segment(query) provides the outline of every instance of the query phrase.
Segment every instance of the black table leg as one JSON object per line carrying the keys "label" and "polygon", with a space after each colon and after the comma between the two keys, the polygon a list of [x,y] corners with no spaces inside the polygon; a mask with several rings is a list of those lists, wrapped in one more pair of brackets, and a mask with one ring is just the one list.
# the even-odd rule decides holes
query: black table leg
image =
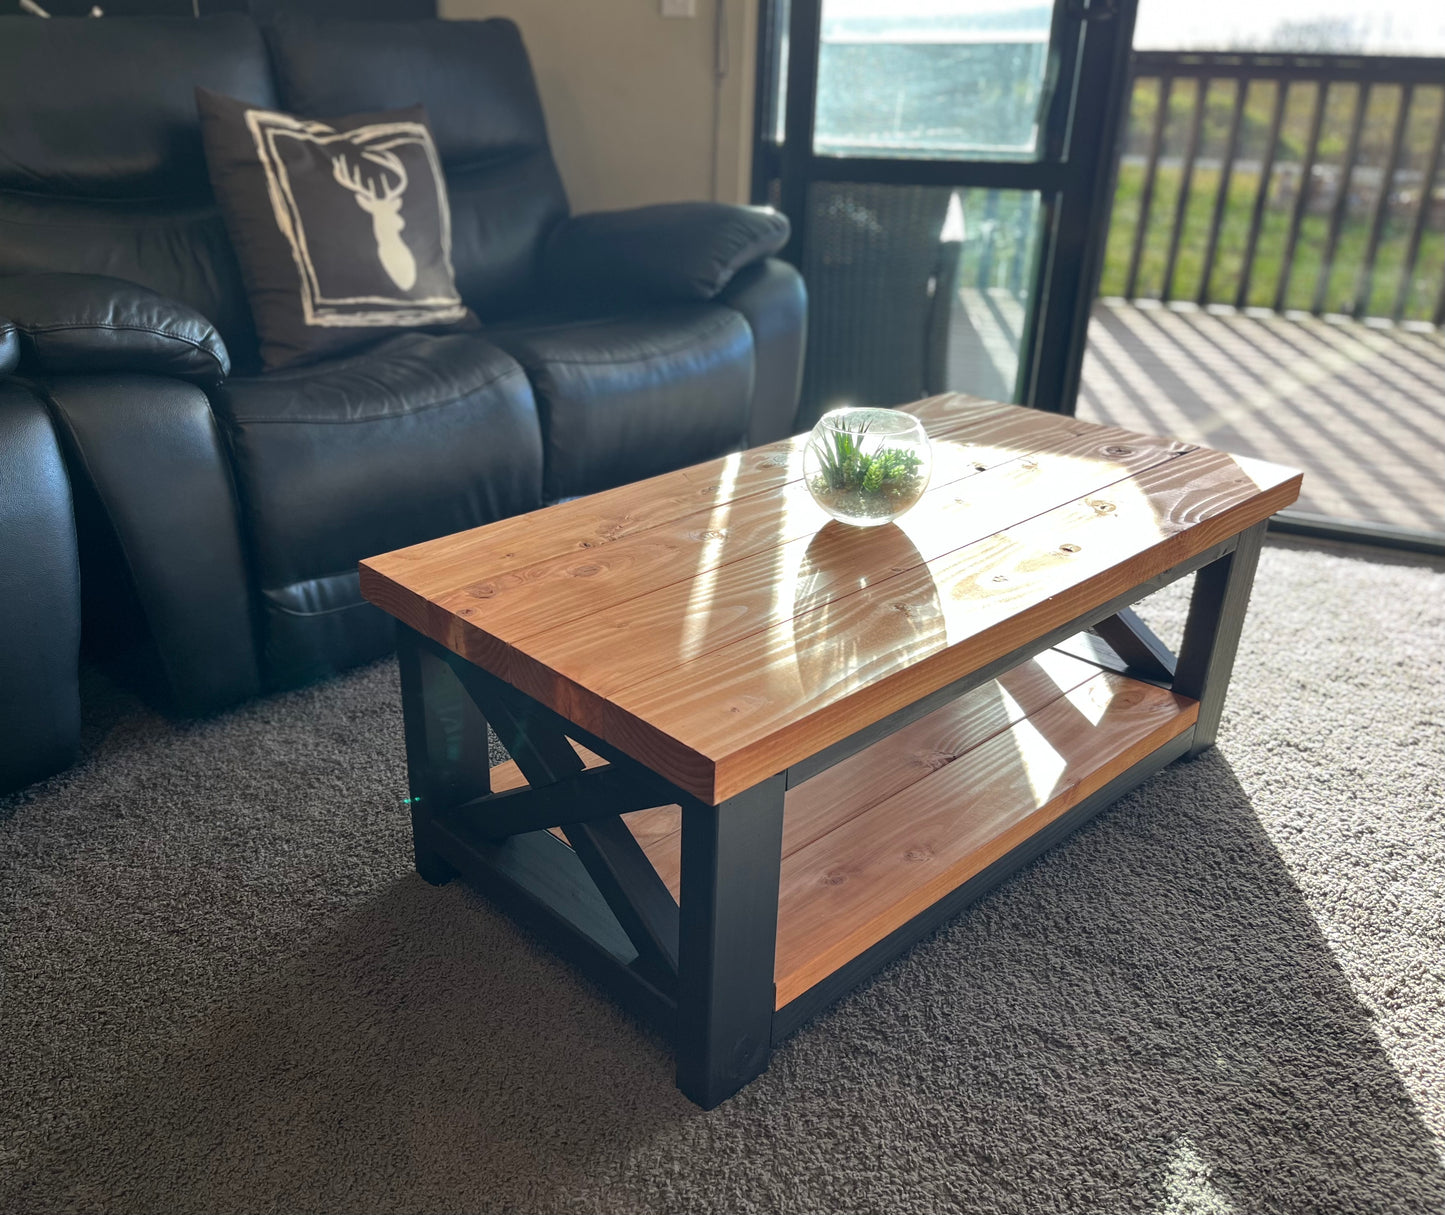
{"label": "black table leg", "polygon": [[456,872],[427,842],[427,824],[450,809],[489,792],[490,765],[487,722],[449,665],[422,642],[413,629],[398,626],[398,651],[409,783],[409,797],[417,872],[431,884],[445,884]]}
{"label": "black table leg", "polygon": [[677,1084],[686,1096],[704,1108],[713,1108],[766,1070],[770,1056],[775,998],[774,976],[785,781],[780,774],[715,807],[688,798],[683,805],[677,1053]]}
{"label": "black table leg", "polygon": [[1214,745],[1267,523],[1261,523],[1240,534],[1234,551],[1197,571],[1183,641],[1172,686],[1174,692],[1199,700],[1199,715],[1189,756],[1196,756]]}

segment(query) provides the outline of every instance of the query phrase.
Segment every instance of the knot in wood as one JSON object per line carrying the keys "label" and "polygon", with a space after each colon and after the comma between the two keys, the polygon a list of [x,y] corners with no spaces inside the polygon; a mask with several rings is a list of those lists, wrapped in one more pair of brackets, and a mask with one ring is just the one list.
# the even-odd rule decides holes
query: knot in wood
{"label": "knot in wood", "polygon": [[1117,456],[1123,456],[1133,454],[1135,449],[1126,445],[1112,445],[1104,448],[1105,454]]}
{"label": "knot in wood", "polygon": [[1073,543],[1064,543],[1059,546],[1062,552],[1075,553],[1081,551],[1080,545]]}
{"label": "knot in wood", "polygon": [[601,567],[596,564],[585,564],[574,567],[571,571],[572,576],[581,578],[585,578],[594,576],[600,572]]}
{"label": "knot in wood", "polygon": [[1102,514],[1112,513],[1116,510],[1116,506],[1112,503],[1101,499],[1086,499],[1086,504],[1092,507],[1097,513]]}

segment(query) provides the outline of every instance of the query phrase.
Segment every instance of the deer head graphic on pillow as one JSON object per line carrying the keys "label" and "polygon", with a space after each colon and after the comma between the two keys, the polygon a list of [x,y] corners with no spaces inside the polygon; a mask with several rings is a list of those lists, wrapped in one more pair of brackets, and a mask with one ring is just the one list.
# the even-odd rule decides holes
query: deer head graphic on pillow
{"label": "deer head graphic on pillow", "polygon": [[362,164],[350,163],[345,152],[333,156],[333,175],[336,182],[353,193],[357,205],[370,216],[379,261],[396,286],[404,291],[411,291],[418,275],[415,259],[400,235],[406,223],[400,212],[409,179],[400,155],[389,148],[379,146],[360,150]]}

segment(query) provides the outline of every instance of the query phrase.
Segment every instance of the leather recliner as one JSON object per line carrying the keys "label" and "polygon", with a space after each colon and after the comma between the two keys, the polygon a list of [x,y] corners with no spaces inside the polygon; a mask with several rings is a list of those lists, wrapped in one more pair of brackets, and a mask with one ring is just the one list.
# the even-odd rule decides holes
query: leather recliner
{"label": "leather recliner", "polygon": [[62,458],[43,400],[9,377],[20,357],[16,327],[0,316],[0,622],[0,795],[61,770],[71,762],[79,740],[80,719],[77,668],[81,626],[78,561],[70,489]]}
{"label": "leather recliner", "polygon": [[[200,712],[374,658],[391,645],[390,620],[360,598],[355,565],[360,558],[791,434],[801,377],[806,298],[796,271],[747,243],[746,209],[699,202],[572,218],[552,156],[526,52],[511,22],[285,22],[263,30],[241,15],[193,19],[148,18],[71,21],[0,17],[0,308],[32,299],[43,274],[47,304],[22,371],[53,412],[76,484],[88,637],[146,635],[173,703]],[[457,288],[483,324],[476,332],[401,334],[344,357],[263,375],[240,274],[207,180],[192,90],[197,85],[246,101],[322,118],[425,104],[448,180]],[[147,347],[139,358],[60,343],[72,280],[54,274],[106,276],[156,292],[169,307],[170,338],[229,351],[230,374],[188,375]]]}

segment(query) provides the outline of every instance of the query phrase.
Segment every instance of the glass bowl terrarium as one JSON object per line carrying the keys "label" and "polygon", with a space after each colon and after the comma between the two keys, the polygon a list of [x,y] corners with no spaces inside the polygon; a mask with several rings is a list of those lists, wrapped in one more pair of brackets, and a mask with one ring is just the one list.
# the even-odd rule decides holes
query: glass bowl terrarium
{"label": "glass bowl terrarium", "polygon": [[878,526],[898,518],[919,500],[927,486],[931,470],[931,447],[921,422],[910,414],[886,408],[848,407],[828,411],[815,425],[805,448],[804,476],[814,500],[834,519],[857,526]]}

